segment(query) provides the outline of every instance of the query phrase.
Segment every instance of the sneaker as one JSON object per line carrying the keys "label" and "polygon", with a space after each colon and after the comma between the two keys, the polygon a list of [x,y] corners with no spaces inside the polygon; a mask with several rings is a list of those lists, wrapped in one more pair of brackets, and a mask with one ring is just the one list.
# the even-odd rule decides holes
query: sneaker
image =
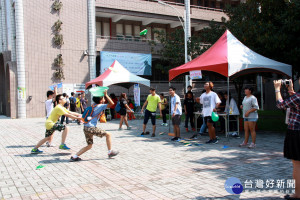
{"label": "sneaker", "polygon": [[218,143],[218,139],[216,138],[214,139],[213,139],[211,143],[216,144]]}
{"label": "sneaker", "polygon": [[43,153],[43,151],[41,151],[38,149],[32,149],[31,152],[31,154],[36,154]]}
{"label": "sneaker", "polygon": [[150,133],[151,132],[147,131],[146,130],[145,135],[149,135]]}
{"label": "sneaker", "polygon": [[155,137],[155,136],[154,132],[151,136],[151,137]]}
{"label": "sneaker", "polygon": [[117,151],[112,150],[108,155],[109,158],[111,158],[119,154],[119,152]]}
{"label": "sneaker", "polygon": [[141,135],[145,135],[144,131],[143,133],[142,131]]}
{"label": "sneaker", "polygon": [[164,126],[168,126],[167,122],[166,124],[165,122]]}
{"label": "sneaker", "polygon": [[70,162],[80,161],[83,160],[79,157],[75,158],[72,156],[71,155]]}
{"label": "sneaker", "polygon": [[55,145],[51,143],[47,142],[46,143],[46,147],[55,147]]}
{"label": "sneaker", "polygon": [[191,139],[197,139],[197,134],[195,134],[191,137],[189,138]]}
{"label": "sneaker", "polygon": [[166,123],[162,123],[161,126],[164,126],[165,124]]}
{"label": "sneaker", "polygon": [[133,127],[129,126],[128,125],[127,130],[131,130],[132,128]]}
{"label": "sneaker", "polygon": [[254,149],[256,146],[256,144],[252,143],[247,147],[250,149]]}
{"label": "sneaker", "polygon": [[248,142],[247,144],[243,142],[244,143],[239,144],[239,147],[244,147],[248,145]]}
{"label": "sneaker", "polygon": [[178,137],[174,137],[170,140],[175,141],[179,140],[178,139]]}
{"label": "sneaker", "polygon": [[186,132],[189,132],[188,128],[185,128]]}
{"label": "sneaker", "polygon": [[59,149],[67,150],[71,149],[65,145],[67,144],[61,144],[59,147]]}
{"label": "sneaker", "polygon": [[119,128],[118,130],[123,130],[123,128]]}
{"label": "sneaker", "polygon": [[206,144],[209,144],[213,142],[214,141],[210,139],[210,140],[207,141]]}

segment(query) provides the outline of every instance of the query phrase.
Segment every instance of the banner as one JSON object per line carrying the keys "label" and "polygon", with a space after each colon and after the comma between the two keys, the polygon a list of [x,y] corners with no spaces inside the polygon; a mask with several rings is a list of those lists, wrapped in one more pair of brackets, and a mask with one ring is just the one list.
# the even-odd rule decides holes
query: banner
{"label": "banner", "polygon": [[100,65],[101,69],[101,74],[102,74],[110,67],[112,63],[116,60],[122,65],[130,72],[136,75],[152,75],[152,69],[151,71],[152,63],[152,55],[150,54],[129,53],[125,52],[115,52],[101,51],[100,55],[101,59]]}
{"label": "banner", "polygon": [[140,89],[139,84],[134,84],[134,98],[135,106],[140,106]]}
{"label": "banner", "polygon": [[190,71],[190,77],[192,80],[197,79],[202,79],[202,74],[201,70],[196,70],[198,71]]}

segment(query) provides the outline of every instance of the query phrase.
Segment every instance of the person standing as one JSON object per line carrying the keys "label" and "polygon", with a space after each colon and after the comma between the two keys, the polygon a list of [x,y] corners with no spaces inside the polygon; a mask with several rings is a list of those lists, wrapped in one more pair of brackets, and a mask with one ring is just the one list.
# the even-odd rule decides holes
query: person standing
{"label": "person standing", "polygon": [[[70,161],[79,161],[82,159],[78,156],[80,156],[84,153],[92,148],[93,144],[93,136],[97,136],[101,138],[105,136],[106,138],[106,142],[108,150],[108,157],[110,158],[115,156],[120,152],[112,150],[111,149],[111,134],[108,132],[102,129],[97,127],[97,120],[103,111],[105,111],[108,106],[108,108],[113,105],[114,105],[114,103],[111,98],[107,95],[107,90],[105,90],[104,93],[104,98],[103,96],[99,97],[94,96],[93,98],[94,104],[94,110],[92,114],[92,119],[88,122],[84,124],[84,128],[83,131],[85,135],[87,146],[84,147],[74,155],[70,157]],[[105,104],[105,98],[107,99],[108,103],[109,104]]]}
{"label": "person standing", "polygon": [[114,103],[114,105],[111,105],[110,110],[112,119],[115,119],[116,117],[115,107],[116,107],[118,100],[114,93],[112,93],[111,92],[110,97]]}
{"label": "person standing", "polygon": [[[80,114],[82,113],[81,97],[81,93],[79,93],[77,98],[76,99],[76,112]],[[81,124],[80,120],[77,120],[77,124],[80,125]]]}
{"label": "person standing", "polygon": [[70,104],[70,111],[72,112],[76,112],[76,100],[75,93],[73,92],[71,92],[71,97],[69,98]]}
{"label": "person standing", "polygon": [[[45,101],[46,113],[46,118],[47,120],[50,115],[55,106],[55,100],[57,93],[57,88],[55,85],[54,90],[54,91],[51,90],[47,91],[47,100]],[[52,144],[53,136],[53,134],[46,143],[46,146],[49,147],[53,147],[56,146]]]}
{"label": "person standing", "polygon": [[184,104],[185,118],[185,128],[187,133],[188,131],[188,125],[189,119],[191,125],[192,131],[195,131],[194,120],[194,107],[195,103],[192,92],[190,91],[188,91],[184,100]]}
{"label": "person standing", "polygon": [[80,101],[81,107],[81,113],[83,113],[87,107],[88,100],[85,98],[85,93],[82,93]]}
{"label": "person standing", "polygon": [[163,122],[161,125],[164,126],[168,126],[166,116],[168,111],[167,108],[168,103],[167,98],[164,98],[164,94],[162,92],[160,95],[161,103],[161,107]]}
{"label": "person standing", "polygon": [[[65,96],[66,102],[64,106],[67,110],[70,110],[70,103],[69,96],[65,93],[63,93],[64,98]],[[64,116],[63,114],[61,117],[61,124],[65,123],[64,122],[65,117],[66,119],[66,124],[69,124],[69,118]]]}
{"label": "person standing", "polygon": [[238,146],[243,147],[244,147],[248,145],[249,136],[249,132],[250,130],[252,141],[252,143],[247,147],[251,149],[256,147],[256,133],[255,129],[258,118],[258,114],[257,111],[259,108],[257,98],[253,95],[254,89],[251,87],[245,87],[244,91],[246,96],[244,98],[241,107],[242,111],[243,109],[244,126],[245,136],[245,140]]}
{"label": "person standing", "polygon": [[[282,80],[274,80],[274,84],[277,106],[279,109],[286,110],[288,107],[290,110],[288,117],[288,126],[284,142],[284,157],[288,159],[292,160],[293,166],[293,178],[295,181],[295,194],[291,195],[287,195],[283,198],[288,199],[300,199],[300,141],[300,90],[296,93],[294,92],[292,80],[288,85],[288,92],[291,96],[284,101],[281,95],[280,90],[282,86]],[[299,83],[300,85],[300,78]]]}
{"label": "person standing", "polygon": [[131,110],[129,111],[133,112],[128,105],[127,101],[127,97],[126,93],[121,93],[120,98],[119,96],[120,105],[120,109],[119,113],[121,117],[120,118],[119,130],[122,130],[123,120],[125,124],[126,125],[128,130],[132,129],[131,128],[131,126],[129,126],[127,116],[127,110]]}
{"label": "person standing", "polygon": [[170,87],[169,89],[169,93],[171,97],[171,109],[172,123],[175,136],[175,137],[170,140],[175,141],[176,141],[179,139],[181,139],[180,134],[180,127],[179,127],[181,123],[182,108],[180,98],[175,92],[176,92],[176,89],[174,87]]}
{"label": "person standing", "polygon": [[148,132],[145,133],[147,123],[148,123],[149,118],[151,118],[152,128],[152,132],[153,130],[151,137],[155,137],[156,125],[156,111],[158,106],[160,111],[160,115],[162,118],[161,101],[160,97],[156,94],[155,89],[156,88],[150,88],[149,92],[151,93],[148,95],[147,99],[143,105],[141,111],[142,114],[143,112],[143,111],[146,105],[147,105],[145,112],[144,120],[143,125],[143,131],[141,134],[141,135],[145,135],[150,133]]}
{"label": "person standing", "polygon": [[63,106],[66,102],[65,96],[64,98],[62,94],[60,94],[56,96],[56,98],[57,106],[54,108],[46,121],[45,125],[46,129],[45,138],[39,141],[35,147],[31,150],[31,154],[37,154],[42,153],[44,152],[37,149],[46,142],[53,134],[55,130],[61,131],[63,130],[61,142],[61,144],[59,147],[59,149],[69,150],[70,149],[65,143],[66,139],[69,129],[68,127],[58,122],[60,117],[60,116],[64,115],[67,117],[73,118],[79,120],[81,120],[81,115],[77,113],[74,113],[69,111],[65,108]]}
{"label": "person standing", "polygon": [[217,142],[218,144],[218,139],[217,139],[215,131],[214,122],[211,117],[212,113],[217,111],[216,108],[220,105],[221,101],[216,93],[212,91],[214,84],[210,81],[204,84],[205,93],[203,93],[200,97],[200,103],[203,104],[202,115],[203,115],[205,124],[207,125],[210,139],[206,142],[207,144],[212,143],[216,144]]}

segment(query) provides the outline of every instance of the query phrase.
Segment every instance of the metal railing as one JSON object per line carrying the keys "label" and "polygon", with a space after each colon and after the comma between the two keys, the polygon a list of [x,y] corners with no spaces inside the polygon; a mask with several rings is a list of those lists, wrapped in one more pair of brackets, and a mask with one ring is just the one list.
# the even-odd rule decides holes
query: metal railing
{"label": "metal railing", "polygon": [[[189,7],[198,9],[209,10],[219,12],[224,12],[223,9],[220,9],[208,7],[202,6],[192,5]],[[181,6],[185,6],[185,4],[184,3],[180,3],[167,1],[162,1],[165,3],[172,5]],[[156,0],[142,0],[144,1],[157,2]]]}
{"label": "metal railing", "polygon": [[[153,41],[153,40],[148,39],[137,36],[126,36],[122,35],[112,36],[108,36],[96,35],[96,38],[111,40],[127,41],[140,42],[146,42]],[[159,42],[157,41],[155,41],[155,42]]]}

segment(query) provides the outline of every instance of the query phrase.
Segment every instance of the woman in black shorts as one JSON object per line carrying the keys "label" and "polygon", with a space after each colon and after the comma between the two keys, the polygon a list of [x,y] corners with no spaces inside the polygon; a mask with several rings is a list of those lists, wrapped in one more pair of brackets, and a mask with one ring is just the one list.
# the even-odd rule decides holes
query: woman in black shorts
{"label": "woman in black shorts", "polygon": [[[293,89],[293,85],[292,81],[275,80],[274,83],[276,97],[277,105],[278,109],[285,109],[289,108],[290,112],[288,118],[288,128],[285,139],[284,144],[284,155],[287,159],[291,159],[293,163],[293,178],[295,181],[295,194],[291,195],[286,195],[284,199],[300,199],[300,92],[295,93]],[[283,100],[280,91],[282,85],[288,86],[288,91],[291,96],[285,100]],[[300,84],[300,78],[299,81]]]}
{"label": "woman in black shorts", "polygon": [[121,93],[120,98],[119,96],[120,106],[121,107],[119,113],[121,117],[120,120],[119,130],[122,130],[122,126],[123,122],[124,121],[126,125],[128,130],[132,129],[131,128],[128,124],[127,115],[127,110],[131,110],[129,111],[133,112],[128,105],[127,101],[127,97],[126,93]]}

